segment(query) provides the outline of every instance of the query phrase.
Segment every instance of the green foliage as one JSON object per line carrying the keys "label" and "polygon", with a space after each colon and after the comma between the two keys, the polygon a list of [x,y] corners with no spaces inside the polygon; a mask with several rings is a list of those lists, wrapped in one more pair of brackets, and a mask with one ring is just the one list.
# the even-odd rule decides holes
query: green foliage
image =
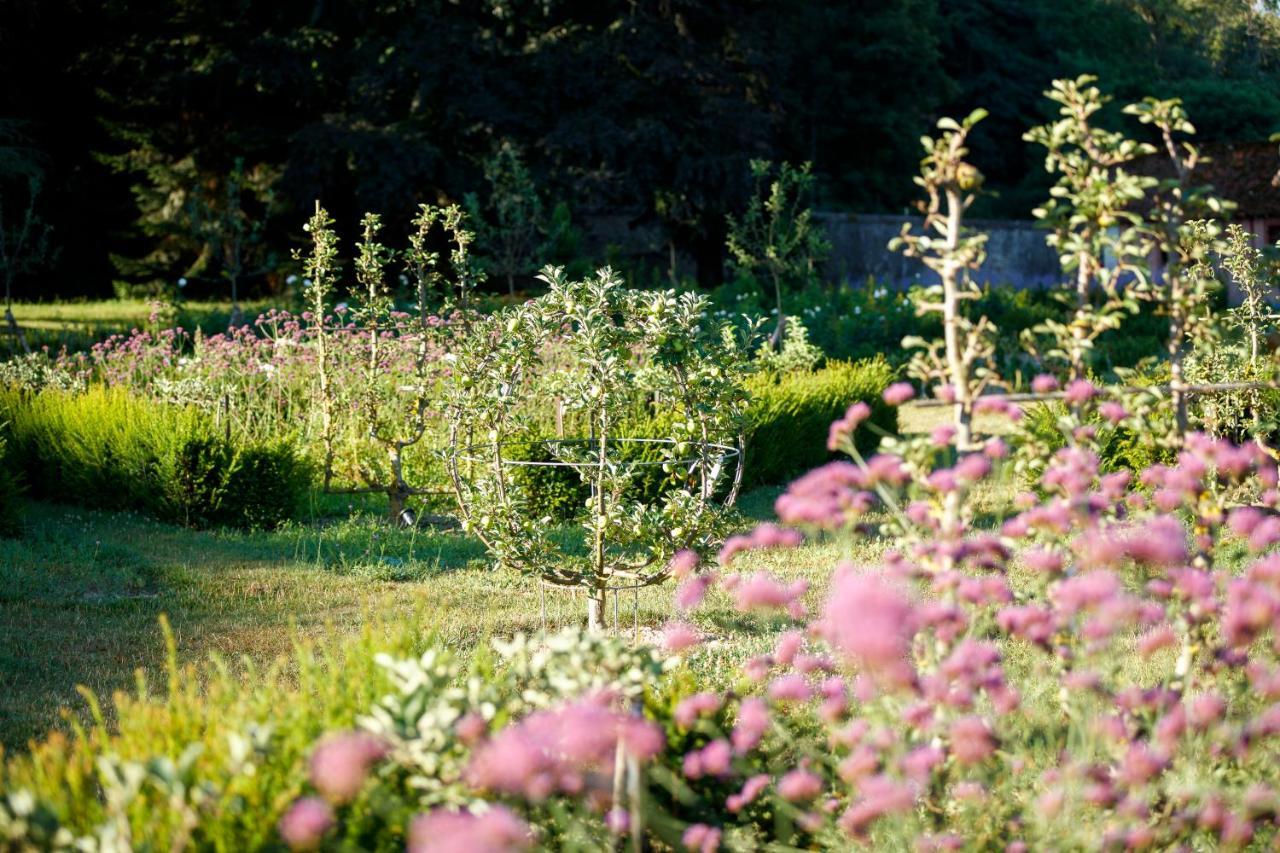
{"label": "green foliage", "polygon": [[[581,475],[571,468],[548,464],[535,466],[512,466],[509,473],[511,485],[520,492],[530,511],[541,517],[545,516],[560,522],[580,519],[586,513],[590,487]],[[504,447],[506,458],[524,462],[551,463],[558,461],[547,439],[531,438],[510,442]]]}
{"label": "green foliage", "polygon": [[[708,548],[725,520],[725,507],[713,499],[725,473],[716,444],[733,443],[741,432],[745,395],[740,382],[749,369],[749,344],[726,325],[707,329],[703,321],[707,302],[696,295],[627,290],[607,267],[585,281],[568,280],[561,269],[549,267],[542,273],[550,291],[543,297],[473,321],[472,332],[458,339],[445,396],[451,446],[447,458],[465,529],[482,539],[497,563],[540,577],[545,582],[588,589],[592,623],[600,617],[605,586],[618,583],[647,585],[665,580],[669,557],[682,548]],[[591,556],[568,556],[548,537],[549,507],[506,485],[511,473],[508,441],[529,432],[552,399],[577,426],[571,437],[544,445],[589,487],[592,504],[580,527]],[[661,439],[660,469],[678,479],[679,488],[667,490],[658,502],[637,499],[632,488],[632,468],[618,452],[632,443],[622,429],[628,415],[655,397],[674,414]]]}
{"label": "green foliage", "polygon": [[813,178],[809,162],[797,167],[785,162],[777,169],[768,161],[756,160],[750,164],[755,190],[742,217],[728,216],[727,249],[738,270],[761,278],[771,286],[774,294],[777,325],[773,340],[774,347],[780,349],[785,329],[783,292],[806,285],[816,278],[817,266],[830,250],[821,227],[814,224],[809,206],[813,188]]}
{"label": "green foliage", "polygon": [[1034,454],[1027,454],[1023,474],[1027,486],[1036,486],[1050,456],[1068,445],[1065,435],[1082,423],[1097,432],[1096,443],[1090,446],[1098,454],[1100,470],[1107,473],[1122,471],[1143,471],[1155,464],[1167,464],[1174,461],[1174,453],[1152,441],[1138,429],[1126,425],[1112,426],[1093,410],[1081,419],[1072,417],[1067,405],[1057,402],[1042,402],[1025,406],[1019,428],[1019,442],[1036,449]]}
{"label": "green foliage", "polygon": [[572,241],[568,205],[558,203],[548,217],[538,189],[518,148],[509,140],[503,140],[484,162],[484,176],[488,186],[488,196],[482,201],[476,193],[468,193],[464,200],[471,226],[475,229],[476,246],[484,271],[491,277],[505,281],[510,295],[515,296],[517,281],[531,276],[545,257],[565,250]]}
{"label": "green foliage", "polygon": [[17,469],[18,461],[16,457],[10,450],[7,434],[7,425],[0,420],[0,536],[16,536],[21,532],[23,517],[23,495],[24,489]]}
{"label": "green foliage", "polygon": [[744,475],[744,486],[784,483],[788,478],[820,464],[829,458],[826,445],[829,428],[853,404],[860,401],[872,406],[869,427],[858,435],[859,449],[868,453],[874,450],[880,436],[875,429],[891,434],[897,431],[897,409],[884,404],[880,394],[895,380],[895,371],[882,357],[859,362],[829,361],[824,368],[808,373],[761,374],[751,378],[747,384],[751,397],[747,412],[748,425]]}
{"label": "green foliage", "polygon": [[211,422],[195,409],[174,407],[130,395],[127,391],[93,388],[80,395],[50,389],[35,394],[11,389],[0,391],[0,413],[9,420],[12,444],[33,494],[43,498],[109,509],[142,509],[164,519],[191,526],[224,525],[246,527],[272,527],[296,514],[310,486],[311,471],[290,443],[282,441],[250,441],[219,434]]}

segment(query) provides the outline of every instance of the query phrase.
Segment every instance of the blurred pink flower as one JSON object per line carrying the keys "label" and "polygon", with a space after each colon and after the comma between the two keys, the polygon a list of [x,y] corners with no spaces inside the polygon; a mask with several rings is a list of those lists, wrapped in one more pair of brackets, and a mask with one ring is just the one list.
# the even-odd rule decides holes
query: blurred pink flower
{"label": "blurred pink flower", "polygon": [[681,842],[685,849],[694,853],[717,853],[721,840],[721,830],[700,823],[689,826],[683,833]]}
{"label": "blurred pink flower", "polygon": [[338,802],[345,802],[352,799],[359,793],[372,766],[387,755],[387,745],[372,734],[361,732],[349,732],[329,736],[320,742],[313,753],[310,762],[310,779],[315,788],[327,797]]}
{"label": "blurred pink flower", "polygon": [[798,768],[783,775],[779,780],[777,786],[778,795],[784,799],[793,802],[812,800],[821,794],[824,787],[822,778],[808,769]]}
{"label": "blurred pink flower", "polygon": [[533,845],[533,836],[529,826],[503,805],[490,805],[483,813],[457,812],[439,808],[415,818],[410,825],[406,848],[409,853],[508,853],[530,849]]}
{"label": "blurred pink flower", "polygon": [[693,626],[683,622],[672,622],[664,626],[662,645],[667,651],[678,653],[699,645],[702,641],[701,635]]}
{"label": "blurred pink flower", "polygon": [[915,391],[912,385],[908,382],[898,382],[890,385],[886,388],[882,395],[884,402],[892,406],[898,406],[912,399],[915,395]]}
{"label": "blurred pink flower", "polygon": [[981,763],[995,751],[996,745],[995,738],[985,720],[977,716],[968,716],[955,719],[948,730],[951,743],[951,751],[957,762],[962,765],[971,765]]}
{"label": "blurred pink flower", "polygon": [[295,801],[280,819],[278,829],[281,837],[291,850],[302,851],[314,850],[319,847],[324,836],[335,823],[335,818],[331,807],[326,801],[318,797],[305,797]]}
{"label": "blurred pink flower", "polygon": [[911,601],[901,589],[872,572],[857,572],[846,568],[837,572],[821,623],[820,630],[831,644],[855,663],[877,678],[893,686],[906,686],[913,682],[915,675],[910,656],[910,646],[917,629],[917,614]]}

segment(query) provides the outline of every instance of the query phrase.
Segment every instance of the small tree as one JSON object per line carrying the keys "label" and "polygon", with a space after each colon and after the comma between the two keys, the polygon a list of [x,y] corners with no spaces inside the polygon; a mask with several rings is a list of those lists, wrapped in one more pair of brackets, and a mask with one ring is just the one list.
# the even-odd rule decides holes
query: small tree
{"label": "small tree", "polygon": [[966,140],[972,128],[988,114],[979,108],[961,122],[946,117],[937,122],[941,135],[922,139],[926,154],[915,182],[924,189],[925,198],[917,204],[924,217],[920,233],[913,232],[911,223],[904,223],[901,234],[890,242],[889,248],[917,259],[940,277],[940,284],[915,292],[917,314],[938,313],[942,315],[944,339],[928,342],[914,336],[904,339],[903,346],[920,348],[909,368],[911,374],[926,384],[936,383],[953,404],[956,447],[966,451],[973,445],[972,422],[975,400],[996,376],[990,366],[995,328],[985,316],[972,322],[961,309],[961,302],[978,298],[982,293],[968,274],[984,262],[987,236],[964,227],[963,218],[984,181],[981,172],[967,160]]}
{"label": "small tree", "polygon": [[[302,259],[310,296],[310,335],[316,350],[322,442],[323,486],[327,492],[348,494],[367,493],[387,495],[391,521],[407,522],[406,500],[429,491],[407,481],[406,452],[422,442],[434,413],[433,405],[438,399],[438,371],[454,331],[466,326],[445,321],[431,309],[443,303],[440,313],[447,317],[455,308],[465,313],[467,298],[477,281],[468,256],[472,235],[463,225],[464,215],[459,207],[420,206],[403,259],[417,291],[413,315],[397,311],[385,273],[398,254],[380,242],[381,217],[366,213],[355,260],[356,306],[351,323],[340,322],[328,304],[339,283],[338,241],[327,213],[318,206],[307,227],[313,247]],[[429,247],[440,237],[452,247],[447,259]],[[334,380],[340,366],[356,381],[339,386]],[[360,360],[361,364],[334,364],[339,355]],[[342,348],[330,346],[341,335]]]}
{"label": "small tree", "polygon": [[[1058,254],[1063,271],[1074,279],[1071,287],[1057,295],[1072,313],[1069,322],[1050,320],[1024,332],[1023,340],[1029,351],[1047,360],[1065,362],[1070,380],[1086,379],[1093,344],[1103,332],[1119,328],[1124,318],[1139,310],[1134,293],[1146,280],[1150,242],[1143,229],[1143,217],[1139,204],[1156,179],[1141,176],[1127,168],[1136,158],[1154,153],[1155,147],[1094,126],[1094,117],[1110,101],[1093,84],[1097,78],[1085,74],[1073,80],[1055,80],[1045,96],[1059,105],[1059,119],[1029,131],[1023,138],[1046,148],[1045,170],[1059,176],[1049,199],[1033,213],[1051,231],[1046,241]],[[1041,352],[1040,341],[1048,339],[1048,348]]]}
{"label": "small tree", "polygon": [[[736,492],[738,478],[723,503],[715,499],[727,473],[726,456],[740,455],[745,395],[740,379],[749,369],[748,344],[727,327],[705,331],[706,298],[690,294],[627,290],[609,268],[584,281],[570,281],[559,268],[549,267],[542,274],[550,290],[543,297],[476,320],[471,332],[458,341],[446,394],[451,450],[447,459],[465,528],[480,538],[498,563],[536,577],[541,583],[584,590],[590,628],[602,627],[607,590],[659,584],[670,574],[669,559],[680,549],[705,550],[724,532],[725,510]],[[573,471],[590,490],[581,549],[564,548],[547,515],[511,475],[518,466],[553,464]],[[514,438],[527,432],[541,388],[547,384],[587,434],[543,442],[553,462],[523,459]],[[663,435],[634,437],[623,432],[623,414],[657,393],[665,400],[652,422],[661,425]],[[629,487],[639,471],[657,465],[670,476],[660,497],[635,499]],[[548,341],[558,341],[555,365],[546,363]],[[627,449],[650,448],[642,461],[627,456]],[[736,438],[737,450],[724,445]]]}
{"label": "small tree", "polygon": [[211,264],[216,265],[219,276],[229,283],[232,305],[230,325],[238,325],[243,319],[238,297],[240,284],[246,277],[263,274],[272,268],[275,258],[264,240],[264,220],[251,215],[243,204],[246,193],[266,207],[270,206],[276,173],[262,164],[247,171],[243,158],[236,158],[233,167],[222,181],[210,181],[214,189],[198,188],[192,192],[186,209],[193,233],[201,244],[198,256],[184,275],[189,278],[202,274]]}
{"label": "small tree", "polygon": [[509,294],[514,297],[516,277],[531,273],[547,247],[558,238],[549,232],[541,197],[517,147],[505,139],[484,162],[484,174],[489,186],[489,196],[483,204],[474,192],[466,195],[465,206],[475,230],[477,248],[486,261],[487,272],[506,280]]}
{"label": "small tree", "polygon": [[1198,343],[1209,344],[1218,331],[1209,303],[1218,280],[1210,256],[1221,248],[1218,238],[1222,228],[1208,218],[1221,215],[1229,208],[1208,186],[1193,184],[1193,173],[1199,161],[1199,150],[1183,138],[1196,132],[1179,99],[1161,100],[1149,97],[1138,103],[1127,106],[1123,111],[1155,129],[1173,169],[1173,176],[1155,184],[1147,225],[1155,248],[1165,260],[1162,282],[1155,282],[1142,294],[1154,302],[1170,318],[1166,351],[1170,368],[1170,390],[1177,444],[1181,444],[1188,427],[1188,393],[1184,376],[1184,364],[1187,354]]}
{"label": "small tree", "polygon": [[751,168],[755,189],[743,218],[728,217],[727,247],[734,264],[748,273],[766,277],[773,287],[777,320],[770,344],[775,349],[780,349],[785,329],[783,297],[785,289],[802,285],[813,279],[817,266],[828,254],[830,247],[820,226],[813,223],[809,203],[814,181],[809,162],[797,167],[785,162],[775,170],[773,164],[764,160],[752,160]]}

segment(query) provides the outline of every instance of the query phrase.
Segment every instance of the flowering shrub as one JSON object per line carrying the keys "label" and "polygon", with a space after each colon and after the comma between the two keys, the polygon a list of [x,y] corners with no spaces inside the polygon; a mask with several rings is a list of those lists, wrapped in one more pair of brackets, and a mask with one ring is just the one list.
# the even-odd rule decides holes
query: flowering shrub
{"label": "flowering shrub", "polygon": [[[459,724],[453,737],[478,738],[458,777],[471,795],[504,803],[494,819],[472,801],[446,823],[439,805],[431,822],[467,838],[478,820],[499,821],[507,840],[498,850],[550,844],[562,825],[537,818],[557,799],[573,799],[574,821],[594,820],[597,834],[642,832],[685,850],[747,849],[773,843],[841,850],[860,843],[877,848],[1093,848],[1264,843],[1275,835],[1276,650],[1271,636],[1280,608],[1271,547],[1280,542],[1276,465],[1260,450],[1193,435],[1174,467],[1154,466],[1136,481],[1127,474],[1100,475],[1095,457],[1079,448],[1062,449],[1042,476],[1043,498],[1025,497],[996,534],[972,528],[970,512],[947,506],[956,494],[963,509],[1006,454],[998,441],[943,468],[946,441],[936,436],[902,444],[895,453],[826,466],[794,483],[777,504],[781,519],[815,532],[879,531],[898,542],[878,569],[841,564],[816,615],[805,612],[806,588],[759,575],[690,575],[676,595],[683,608],[694,608],[710,588],[722,588],[741,612],[783,613],[797,628],[783,633],[771,654],[748,661],[739,689],[690,691],[672,704],[647,705],[666,722],[667,748],[636,748],[617,718],[602,717],[594,729],[610,733],[601,747],[564,739],[602,709],[571,702],[529,712],[504,729]],[[728,542],[719,558],[727,573],[744,549],[795,546],[801,537],[776,527]],[[639,795],[604,784],[633,748],[647,789]],[[853,411],[835,430],[844,447],[863,413]],[[1228,500],[1243,489],[1261,503],[1229,509]],[[413,678],[429,696],[442,695],[421,675]],[[1222,562],[1244,552],[1243,571]],[[506,760],[490,764],[491,749]]]}

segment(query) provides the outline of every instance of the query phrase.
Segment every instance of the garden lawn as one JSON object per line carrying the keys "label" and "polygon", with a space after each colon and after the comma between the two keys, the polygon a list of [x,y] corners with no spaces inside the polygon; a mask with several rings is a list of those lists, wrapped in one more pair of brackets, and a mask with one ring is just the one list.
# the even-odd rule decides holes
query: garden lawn
{"label": "garden lawn", "polygon": [[[126,333],[135,328],[145,328],[154,308],[148,299],[34,303],[14,303],[13,310],[16,320],[25,333],[29,344],[33,348],[47,345],[54,349],[66,346],[72,350],[85,349],[110,334]],[[183,302],[177,305],[177,322],[189,330],[202,329],[206,334],[225,331],[231,315],[231,306],[229,302]],[[270,305],[265,301],[241,302],[243,315],[251,319]],[[6,338],[0,339],[0,355],[11,345]]]}
{"label": "garden lawn", "polygon": [[[287,653],[298,638],[353,638],[371,622],[410,622],[421,636],[433,635],[460,650],[471,650],[495,637],[541,628],[543,600],[534,582],[510,571],[491,569],[480,543],[455,531],[389,529],[378,515],[358,511],[349,519],[311,525],[291,525],[275,532],[193,531],[130,513],[109,513],[36,502],[28,506],[24,538],[0,541],[0,746],[11,753],[54,726],[65,725],[64,708],[82,720],[87,705],[75,690],[81,684],[105,700],[113,691],[132,688],[139,667],[156,683],[165,657],[159,616],[169,617],[182,661],[199,662],[211,654],[263,663]],[[759,620],[737,614],[722,594],[699,612],[697,623],[720,653],[699,656],[710,677],[733,680],[740,662],[771,647],[777,631],[760,632]],[[746,554],[734,568],[739,571],[768,570],[788,579],[807,578],[815,589],[809,601],[817,603],[835,564],[844,555],[870,563],[884,546],[878,541],[812,543],[797,550]],[[674,615],[671,584],[617,600],[620,627],[649,636]],[[555,628],[584,619],[585,602],[571,592],[546,592],[546,626]],[[778,488],[745,494],[739,506],[749,518],[769,519]],[[920,432],[946,420],[947,408],[907,408],[906,428]],[[998,515],[1005,501],[994,493],[984,503]]]}

